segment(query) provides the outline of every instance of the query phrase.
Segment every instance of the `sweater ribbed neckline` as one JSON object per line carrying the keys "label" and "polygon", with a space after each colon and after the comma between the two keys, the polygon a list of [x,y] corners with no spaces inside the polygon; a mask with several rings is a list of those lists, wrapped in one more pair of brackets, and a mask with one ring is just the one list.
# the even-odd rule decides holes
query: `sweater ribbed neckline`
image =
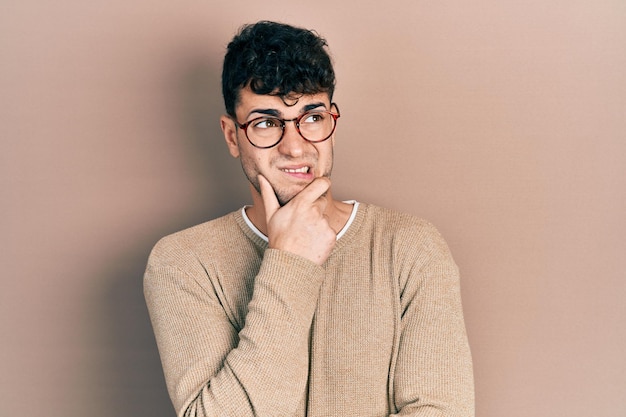
{"label": "sweater ribbed neckline", "polygon": [[[333,250],[335,252],[350,242],[358,232],[362,225],[365,218],[366,214],[370,207],[368,204],[359,202],[354,209],[356,212],[352,221],[348,226],[348,227],[338,239]],[[255,245],[264,250],[268,247],[268,243],[252,229],[247,223],[242,213],[243,209],[233,212],[232,214],[236,222],[242,231]]]}

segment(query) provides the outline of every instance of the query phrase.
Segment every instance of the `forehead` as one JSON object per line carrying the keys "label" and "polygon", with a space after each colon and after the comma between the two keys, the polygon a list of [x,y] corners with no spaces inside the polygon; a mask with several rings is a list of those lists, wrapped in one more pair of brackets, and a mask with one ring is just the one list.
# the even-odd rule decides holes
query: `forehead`
{"label": "forehead", "polygon": [[245,88],[240,91],[239,100],[236,107],[236,111],[237,115],[243,118],[247,117],[257,110],[274,110],[279,114],[284,116],[295,115],[301,113],[306,108],[312,104],[321,103],[328,109],[330,108],[330,102],[328,94],[324,92],[322,93],[302,95],[296,99],[284,99],[278,96],[268,95],[261,95],[253,93],[249,88]]}

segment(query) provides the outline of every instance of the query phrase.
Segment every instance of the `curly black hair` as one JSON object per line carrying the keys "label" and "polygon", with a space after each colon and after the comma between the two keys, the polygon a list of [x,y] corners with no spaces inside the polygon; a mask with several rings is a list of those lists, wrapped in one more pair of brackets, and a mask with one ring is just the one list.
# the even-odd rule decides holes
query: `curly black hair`
{"label": "curly black hair", "polygon": [[226,112],[234,117],[241,89],[249,86],[254,93],[275,95],[284,99],[294,99],[302,95],[327,92],[331,101],[335,86],[335,76],[326,41],[315,32],[285,24],[267,21],[262,21],[257,23],[243,26],[227,47],[222,74],[222,90]]}

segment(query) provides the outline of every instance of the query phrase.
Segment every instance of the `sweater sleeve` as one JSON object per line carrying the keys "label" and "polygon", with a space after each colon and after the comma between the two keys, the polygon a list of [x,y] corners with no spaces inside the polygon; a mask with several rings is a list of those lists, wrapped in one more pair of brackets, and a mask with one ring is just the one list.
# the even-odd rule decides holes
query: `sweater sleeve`
{"label": "sweater sleeve", "polygon": [[401,283],[401,334],[394,378],[394,395],[397,412],[394,416],[435,417],[474,417],[474,389],[472,363],[464,322],[461,301],[459,273],[446,244],[434,227],[428,224],[420,233],[419,243],[410,249],[407,263],[411,265]]}
{"label": "sweater sleeve", "polygon": [[293,415],[303,397],[308,375],[308,340],[311,323],[324,274],[323,269],[314,263],[286,252],[267,249],[256,279],[243,328],[238,332],[209,282],[206,269],[198,263],[190,262],[181,268],[179,259],[170,264],[153,251],[144,277],[144,292],[162,362],[169,393],[179,417]]}

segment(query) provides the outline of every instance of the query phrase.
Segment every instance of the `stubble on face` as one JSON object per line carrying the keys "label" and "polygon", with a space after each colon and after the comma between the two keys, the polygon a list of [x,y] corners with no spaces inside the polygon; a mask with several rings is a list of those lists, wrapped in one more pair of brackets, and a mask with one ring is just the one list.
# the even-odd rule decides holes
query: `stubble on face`
{"label": "stubble on face", "polygon": [[[242,153],[240,157],[240,162],[244,173],[249,182],[260,195],[261,193],[260,186],[257,175],[261,174],[265,176],[271,184],[280,205],[283,206],[293,199],[294,197],[308,185],[308,182],[302,182],[299,186],[293,183],[291,187],[285,187],[277,184],[271,175],[261,172],[253,156]],[[315,177],[326,177],[330,179],[332,171],[334,156],[334,150],[331,148],[330,157],[330,163],[326,164],[326,168],[324,172],[320,173]],[[318,162],[317,155],[310,155],[303,158],[308,162],[316,162],[311,165],[316,167]],[[270,168],[275,166],[281,162],[285,162],[285,157],[278,157],[270,161]],[[302,163],[302,157],[298,160]],[[272,151],[269,149],[266,151]]]}
{"label": "stubble on face", "polygon": [[[314,179],[310,177],[300,179],[281,170],[283,167],[308,165],[314,177],[330,177],[333,164],[334,138],[329,138],[327,142],[310,143],[301,137],[297,139],[293,136],[292,140],[300,140],[300,149],[293,154],[289,145],[284,150],[280,143],[273,148],[263,149],[254,148],[247,140],[244,133],[235,127],[237,149],[236,155],[240,160],[244,173],[255,191],[260,194],[259,174],[263,175],[270,183],[281,206],[287,204]],[[250,118],[251,114],[259,113],[296,116],[294,111],[288,108],[301,104],[300,113],[304,112],[309,105],[329,107],[328,98],[325,93],[308,96],[300,95],[294,98],[293,102],[288,102],[275,96],[260,96],[246,89],[240,92],[239,112],[242,120]]]}

